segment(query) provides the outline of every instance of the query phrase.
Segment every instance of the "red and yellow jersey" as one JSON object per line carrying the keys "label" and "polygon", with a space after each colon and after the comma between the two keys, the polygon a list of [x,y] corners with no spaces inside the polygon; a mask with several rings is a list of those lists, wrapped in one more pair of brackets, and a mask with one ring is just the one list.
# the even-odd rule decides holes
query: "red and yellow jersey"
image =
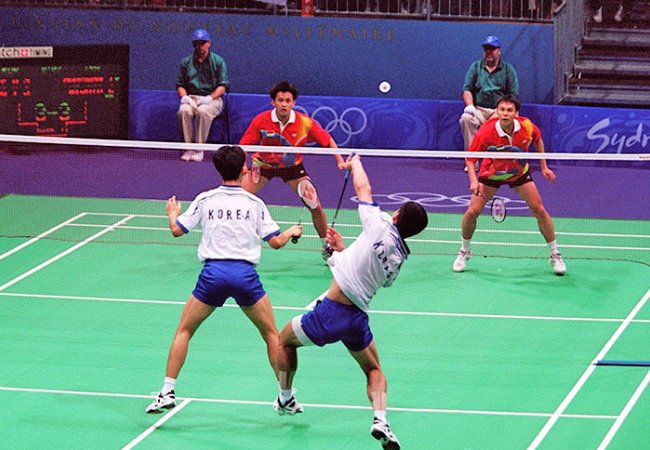
{"label": "red and yellow jersey", "polygon": [[[306,115],[292,110],[293,121],[289,121],[282,129],[280,122],[275,120],[274,109],[259,114],[254,118],[240,141],[240,145],[287,146],[299,147],[304,146],[309,142],[315,142],[324,147],[329,145],[331,137],[318,123]],[[288,167],[297,165],[302,162],[302,155],[297,153],[258,153],[252,155],[253,161],[264,167]]]}
{"label": "red and yellow jersey", "polygon": [[[467,151],[479,152],[484,151],[515,151],[528,152],[530,144],[538,141],[541,137],[541,133],[538,127],[528,118],[520,116],[515,119],[515,126],[512,136],[505,133],[501,127],[497,116],[485,122],[479,129]],[[497,159],[483,158],[478,175],[493,180],[501,180],[514,181],[527,173],[530,168],[525,160],[513,159]],[[479,158],[467,158],[471,161],[477,162]]]}

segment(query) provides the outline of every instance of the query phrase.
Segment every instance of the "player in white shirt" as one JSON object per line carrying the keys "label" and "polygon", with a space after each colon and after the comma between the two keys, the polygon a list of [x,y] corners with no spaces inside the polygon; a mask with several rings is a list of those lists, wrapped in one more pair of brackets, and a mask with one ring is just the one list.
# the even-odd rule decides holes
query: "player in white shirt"
{"label": "player in white shirt", "polygon": [[278,349],[278,334],[270,301],[259,279],[255,267],[260,261],[262,239],[275,249],[281,248],[293,237],[301,237],[303,227],[295,225],[282,232],[269,213],[268,209],[261,199],[245,191],[241,186],[242,177],[246,171],[244,150],[237,146],[223,146],[212,155],[215,167],[223,179],[223,185],[215,189],[200,193],[181,216],[181,203],[173,196],[167,201],[166,210],[172,235],[178,237],[188,233],[200,224],[202,228],[202,235],[198,250],[198,257],[205,263],[195,287],[184,308],[169,353],[163,387],[152,404],[146,408],[146,413],[160,413],[175,406],[175,383],[186,357],[190,339],[203,321],[218,307],[222,306],[229,297],[233,297],[246,315],[257,328],[265,341],[269,360],[277,378],[276,364]]}
{"label": "player in white shirt", "polygon": [[374,420],[370,431],[372,436],[379,441],[384,449],[396,450],[400,448],[399,439],[391,432],[386,415],[386,380],[379,363],[378,353],[368,322],[368,305],[378,288],[391,286],[409,252],[404,239],[417,234],[425,228],[428,222],[427,214],[422,206],[414,202],[407,202],[391,216],[382,212],[377,204],[373,203],[370,182],[358,156],[354,155],[345,162],[346,168],[351,171],[359,204],[358,208],[363,230],[360,236],[346,249],[340,234],[332,228],[328,228],[328,242],[335,250],[328,262],[334,277],[326,295],[312,311],[292,319],[280,332],[280,349],[277,363],[280,392],[274,403],[274,409],[281,415],[292,415],[303,411],[303,407],[295,399],[292,383],[297,367],[297,347],[313,345],[321,346],[341,340],[367,376],[367,394],[374,411]]}

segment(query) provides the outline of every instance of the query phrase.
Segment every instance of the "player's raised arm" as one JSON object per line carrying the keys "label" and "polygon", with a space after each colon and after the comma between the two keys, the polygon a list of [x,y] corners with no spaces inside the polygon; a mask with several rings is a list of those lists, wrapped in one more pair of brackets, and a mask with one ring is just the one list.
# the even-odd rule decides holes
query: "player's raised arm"
{"label": "player's raised arm", "polygon": [[166,207],[166,211],[169,221],[169,227],[171,232],[174,237],[178,237],[184,234],[183,230],[177,225],[176,220],[180,214],[181,210],[181,202],[177,202],[175,196],[173,196],[167,200]]}
{"label": "player's raised arm", "polygon": [[373,202],[370,182],[363,166],[359,155],[351,155],[346,162],[346,168],[352,173],[354,187],[359,201],[371,203]]}

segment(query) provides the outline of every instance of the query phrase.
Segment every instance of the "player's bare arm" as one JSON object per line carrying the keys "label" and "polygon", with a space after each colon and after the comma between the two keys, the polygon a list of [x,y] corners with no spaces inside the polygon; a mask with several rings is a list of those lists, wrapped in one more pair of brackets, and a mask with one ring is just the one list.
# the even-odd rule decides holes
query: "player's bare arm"
{"label": "player's bare arm", "polygon": [[[340,154],[334,154],[335,158],[337,162],[337,166],[340,170],[345,169],[345,165],[344,167],[345,162],[343,158]],[[338,146],[335,141],[331,137],[327,147],[331,148],[338,148]]]}
{"label": "player's bare arm", "polygon": [[466,160],[467,173],[469,180],[469,189],[472,194],[478,195],[479,187],[479,183],[475,168],[477,163],[472,160]]}
{"label": "player's bare arm", "polygon": [[169,221],[169,227],[171,232],[174,237],[178,237],[184,234],[182,229],[176,224],[176,220],[180,214],[181,210],[181,202],[177,202],[175,196],[171,196],[167,201],[166,206],[166,211]]}
{"label": "player's bare arm", "polygon": [[353,179],[353,183],[358,200],[365,202],[372,203],[372,193],[369,179],[361,162],[361,159],[359,155],[352,155],[347,158],[345,164],[346,168],[351,172]]}
{"label": "player's bare arm", "polygon": [[[549,181],[553,183],[556,181],[556,176],[554,172],[549,168],[545,159],[540,159],[540,165],[543,176]],[[545,153],[545,150],[543,141],[541,138],[534,142],[535,147],[538,153]]]}
{"label": "player's bare arm", "polygon": [[299,238],[301,237],[303,229],[302,230],[302,225],[294,225],[289,228],[283,232],[269,239],[267,242],[271,247],[275,249],[279,249],[285,246],[289,240],[294,237]]}

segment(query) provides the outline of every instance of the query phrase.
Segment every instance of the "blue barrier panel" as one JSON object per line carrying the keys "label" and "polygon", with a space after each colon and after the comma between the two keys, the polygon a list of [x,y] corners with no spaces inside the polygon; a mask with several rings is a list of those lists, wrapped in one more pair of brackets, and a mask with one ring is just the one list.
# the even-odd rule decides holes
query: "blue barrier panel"
{"label": "blue barrier panel", "polygon": [[[462,150],[463,146],[458,120],[463,108],[461,101],[446,101],[344,97],[299,96],[296,109],[314,118],[331,133],[340,147],[355,148]],[[520,112],[539,126],[548,152],[593,153],[648,153],[650,148],[650,110],[593,108],[523,104]],[[132,90],[130,96],[130,139],[145,140],[182,141],[175,117],[178,106],[178,97],[175,91]],[[258,113],[272,108],[268,95],[230,94],[229,107],[232,142],[238,142],[253,117]],[[221,122],[217,121],[212,130],[211,141],[216,143],[221,134]]]}
{"label": "blue barrier panel", "polygon": [[554,106],[553,111],[552,138],[556,152],[614,153],[650,153],[650,111],[637,109]]}

